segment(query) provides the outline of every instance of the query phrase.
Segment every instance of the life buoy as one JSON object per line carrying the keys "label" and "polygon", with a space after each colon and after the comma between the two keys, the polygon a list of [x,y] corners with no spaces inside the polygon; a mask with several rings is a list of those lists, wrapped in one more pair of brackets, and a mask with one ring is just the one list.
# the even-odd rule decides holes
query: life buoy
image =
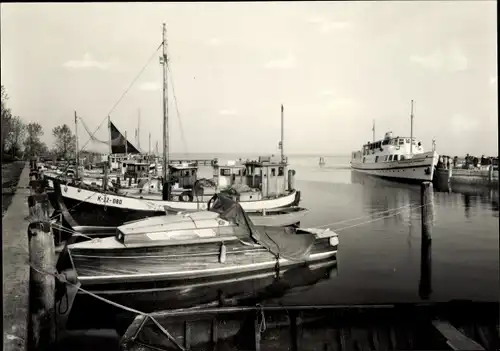
{"label": "life buoy", "polygon": [[187,192],[183,192],[180,196],[179,194],[179,201],[184,202],[192,202],[193,200],[193,196],[190,192],[186,191]]}

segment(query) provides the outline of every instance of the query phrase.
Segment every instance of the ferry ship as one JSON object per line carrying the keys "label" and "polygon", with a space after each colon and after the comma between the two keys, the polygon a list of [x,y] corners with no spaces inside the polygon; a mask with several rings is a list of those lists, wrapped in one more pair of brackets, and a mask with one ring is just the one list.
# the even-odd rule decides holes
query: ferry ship
{"label": "ferry ship", "polygon": [[375,140],[375,125],[373,128],[373,142],[363,145],[362,150],[353,152],[351,156],[351,168],[356,171],[361,172],[380,177],[398,179],[408,181],[432,181],[435,169],[439,160],[439,156],[435,150],[425,153],[421,141],[417,142],[413,135],[413,100],[412,102],[411,125],[411,137],[393,137],[392,132],[387,132],[382,140]]}

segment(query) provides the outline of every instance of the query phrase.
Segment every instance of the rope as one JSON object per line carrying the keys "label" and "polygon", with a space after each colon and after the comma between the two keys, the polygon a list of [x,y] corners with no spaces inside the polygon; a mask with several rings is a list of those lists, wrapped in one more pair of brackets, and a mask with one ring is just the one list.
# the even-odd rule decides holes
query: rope
{"label": "rope", "polygon": [[165,329],[161,325],[151,314],[140,311],[130,307],[126,306],[120,304],[102,297],[84,289],[77,285],[72,283],[67,280],[64,274],[59,274],[56,272],[52,272],[46,271],[37,267],[31,262],[29,262],[30,267],[37,272],[41,274],[53,276],[56,279],[61,282],[69,285],[76,288],[80,291],[93,297],[105,303],[109,304],[113,306],[132,313],[143,316],[152,320],[153,322],[167,337],[178,349],[182,351],[186,351],[187,350],[177,343],[170,333]]}
{"label": "rope", "polygon": [[374,215],[379,215],[388,212],[390,212],[409,207],[413,206],[413,204],[409,204],[409,205],[402,206],[397,208],[387,210],[373,213],[372,214],[359,217],[351,219],[348,219],[336,222],[330,223],[326,225],[318,226],[316,226],[316,228],[320,228],[329,226],[357,220],[373,216]]}
{"label": "rope", "polygon": [[95,135],[100,128],[104,122],[111,114],[115,109],[130,90],[135,83],[139,78],[155,56],[158,51],[161,47],[162,47],[163,43],[163,41],[156,49],[148,60],[147,62],[133,80],[132,82],[113,106],[106,116],[95,131],[92,134],[89,140],[81,147],[80,151],[83,151],[85,147],[89,142],[95,138]]}
{"label": "rope", "polygon": [[[349,226],[337,229],[334,229],[335,232],[337,232],[359,226],[377,221],[383,219],[392,217],[405,212],[420,208],[427,205],[431,204],[431,202],[428,203],[423,205],[421,205],[398,212],[385,216],[377,218],[372,220],[366,221]],[[320,227],[330,226],[328,225],[324,225]]]}

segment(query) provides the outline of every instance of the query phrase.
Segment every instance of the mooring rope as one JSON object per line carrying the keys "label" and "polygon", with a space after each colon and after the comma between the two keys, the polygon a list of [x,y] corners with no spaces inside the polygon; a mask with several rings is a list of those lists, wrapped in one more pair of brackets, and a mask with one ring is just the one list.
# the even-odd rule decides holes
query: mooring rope
{"label": "mooring rope", "polygon": [[[341,228],[337,229],[331,229],[336,232],[351,228],[357,227],[366,224],[374,222],[379,220],[388,218],[413,210],[432,204],[432,202],[429,202],[429,203],[421,205],[408,208],[405,210],[400,211],[389,215],[380,217],[370,220],[362,222],[356,224]],[[335,225],[336,223],[341,223],[339,222],[318,226],[316,226],[316,228],[329,227],[327,226]]]}
{"label": "mooring rope", "polygon": [[103,302],[126,311],[149,318],[167,337],[179,350],[184,351],[188,351],[180,345],[179,345],[173,336],[155,319],[153,315],[138,310],[115,302],[105,298],[86,290],[75,284],[67,280],[64,274],[60,274],[56,272],[52,272],[46,271],[37,267],[30,261],[29,264],[32,269],[41,274],[48,275],[52,276],[60,282],[67,284],[77,289],[82,292],[91,296]]}

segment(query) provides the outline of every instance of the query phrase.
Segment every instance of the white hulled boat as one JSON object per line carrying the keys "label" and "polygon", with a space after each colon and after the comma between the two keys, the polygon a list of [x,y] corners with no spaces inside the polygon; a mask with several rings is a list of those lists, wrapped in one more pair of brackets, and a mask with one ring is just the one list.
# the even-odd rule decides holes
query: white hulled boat
{"label": "white hulled boat", "polygon": [[413,135],[413,102],[412,100],[411,126],[411,137],[405,137],[399,136],[393,137],[392,132],[387,132],[382,140],[375,140],[375,127],[373,127],[373,142],[363,145],[362,150],[353,152],[351,156],[351,168],[356,171],[365,173],[376,176],[398,179],[409,181],[432,181],[435,169],[438,162],[439,156],[435,150],[428,152],[424,152],[421,141],[417,142]]}

